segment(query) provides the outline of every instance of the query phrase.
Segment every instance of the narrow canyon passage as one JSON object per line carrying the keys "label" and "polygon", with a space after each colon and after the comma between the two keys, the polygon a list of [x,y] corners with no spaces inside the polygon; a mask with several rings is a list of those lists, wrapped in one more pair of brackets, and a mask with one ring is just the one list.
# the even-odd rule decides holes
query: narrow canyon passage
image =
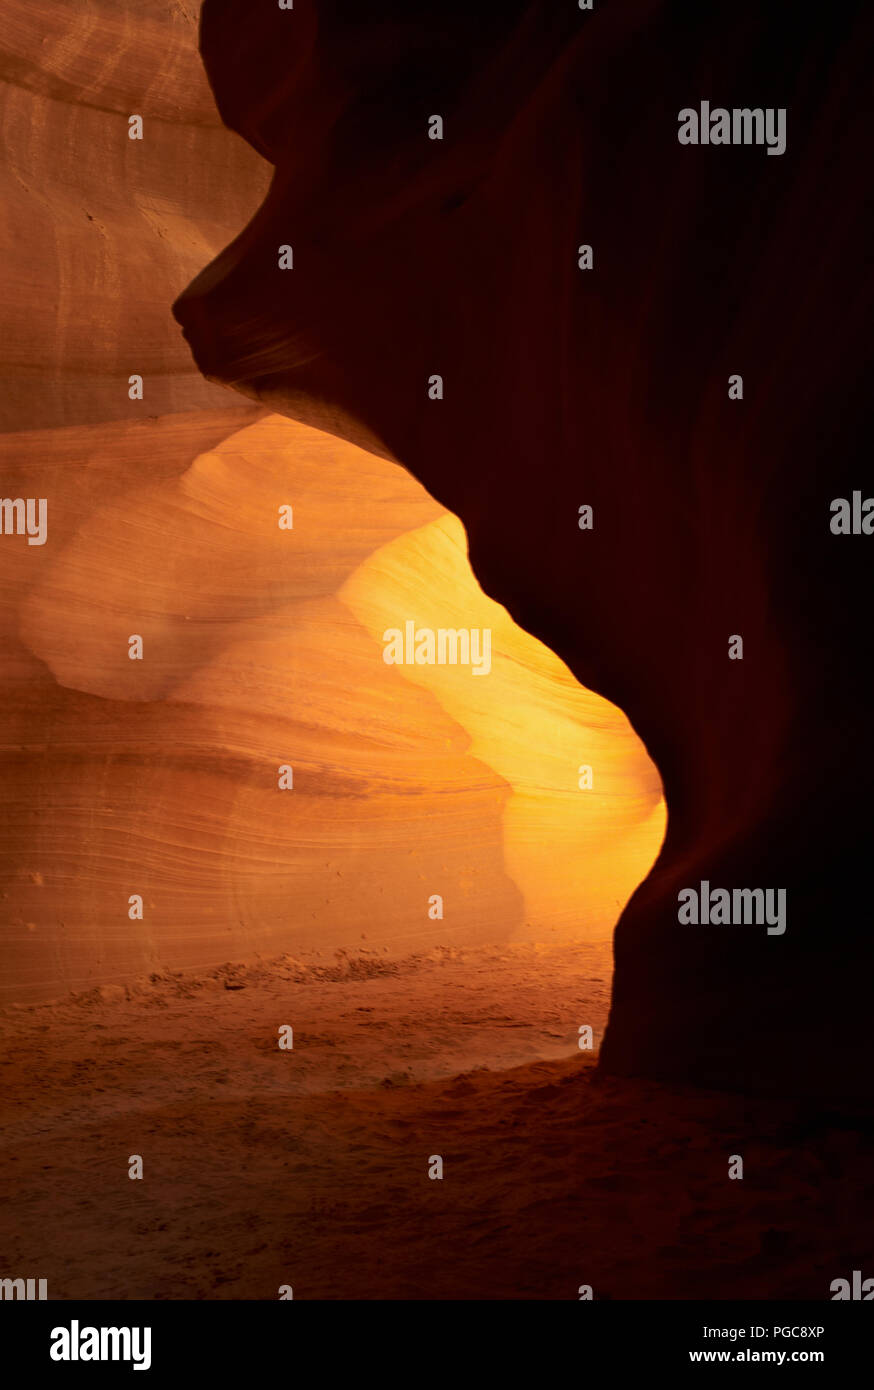
{"label": "narrow canyon passage", "polygon": [[[92,476],[39,583],[7,567],[11,794],[8,838],[19,858],[7,885],[0,1043],[0,1163],[4,1175],[3,1252],[17,1269],[40,1268],[55,1298],[272,1298],[287,1283],[299,1298],[574,1298],[584,1282],[600,1297],[818,1297],[830,1271],[860,1262],[859,1208],[848,1211],[846,1182],[864,1177],[866,1140],[785,1106],[595,1074],[610,1001],[613,921],[657,852],[665,815],[657,773],[621,711],[583,690],[558,660],[481,593],[467,565],[462,527],[400,469],[301,425],[270,415],[216,438],[217,421],[159,421],[168,476],[131,489],[130,476],[154,445],[154,428],[113,425],[4,440],[4,448],[55,500],[59,465],[75,444],[92,462]],[[491,629],[491,669],[486,680],[459,665],[386,665],[382,634],[412,617],[420,628]],[[742,1203],[723,1167],[740,1134],[755,1170]],[[124,641],[133,611],[150,659],[129,663]],[[429,1156],[444,1157],[445,1182],[428,1182]],[[293,502],[293,529],[279,531],[276,509]],[[278,789],[277,766],[294,763],[293,787]],[[130,1155],[143,1159],[144,1182],[128,1181]],[[805,1152],[786,1175],[786,1153],[802,1137]],[[799,1236],[799,1204],[819,1217]],[[133,890],[143,897],[142,919],[126,911]],[[443,897],[444,917],[428,915],[432,892]],[[294,1048],[280,1050],[277,1037],[290,1025]],[[210,428],[205,452],[182,456]]]}
{"label": "narrow canyon passage", "polygon": [[[664,808],[658,774],[621,711],[581,688],[559,660],[481,593],[468,565],[463,528],[402,468],[282,416],[265,416],[198,454],[178,475],[136,484],[154,432],[112,425],[88,428],[86,448],[107,458],[90,495],[85,491],[35,578],[6,553],[8,638],[22,673],[9,683],[11,795],[7,845],[16,869],[8,888],[0,1002],[34,1002],[104,984],[131,984],[153,973],[301,951],[351,949],[399,958],[428,944],[444,947],[518,941],[606,943],[623,904],[651,867],[663,834]],[[384,632],[409,626],[417,633],[488,634],[489,666],[477,673],[460,648],[428,663],[388,664]],[[61,518],[64,452],[74,432],[60,431],[43,440],[6,436],[9,463],[28,470]],[[142,659],[129,659],[132,633],[142,644]]]}
{"label": "narrow canyon passage", "polygon": [[[860,528],[873,422],[865,354],[873,311],[863,106],[874,52],[871,13],[821,9],[814,27],[749,0],[724,13],[684,0],[414,4],[246,0],[7,0],[0,42],[0,271],[4,292],[0,346],[0,698],[0,1278],[46,1278],[51,1299],[388,1299],[827,1300],[835,1279],[871,1276],[870,798],[863,768],[870,727],[870,534]],[[787,114],[782,151],[679,142],[675,113],[709,95]],[[677,903],[705,883],[727,893],[782,893],[789,927],[682,920]],[[853,498],[854,534],[829,526],[838,497]],[[38,503],[48,523],[36,537],[20,521]]]}
{"label": "narrow canyon passage", "polygon": [[[1,950],[2,1161],[17,1222],[3,1237],[9,1259],[41,1259],[56,1297],[260,1296],[250,1251],[234,1278],[236,1236],[207,1245],[189,1206],[213,1202],[212,1156],[239,1195],[223,1197],[224,1222],[232,1228],[253,1195],[272,1191],[272,1144],[262,1142],[261,1121],[274,1125],[280,1151],[294,1150],[301,1105],[325,1106],[324,1147],[347,1163],[357,1146],[346,1131],[362,1102],[376,1122],[397,1091],[409,1094],[414,1115],[429,1084],[467,1088],[512,1070],[562,1063],[572,1076],[596,1058],[609,1010],[613,922],[659,850],[665,815],[658,774],[621,711],[583,689],[560,661],[482,593],[468,566],[464,529],[402,468],[306,426],[270,414],[248,422],[209,412],[136,426],[112,423],[3,438],[7,477],[27,472],[52,506],[56,544],[35,578],[4,551],[7,703],[13,734],[8,754],[6,918]],[[478,678],[470,661],[387,664],[385,632],[412,622],[417,632],[488,633],[488,667]],[[295,1190],[311,1217],[342,1196],[344,1178],[322,1157],[296,1170]],[[117,1144],[148,1159],[150,1216],[132,1216],[124,1167],[112,1177]],[[87,464],[74,508],[63,509],[64,464],[74,450]],[[143,660],[128,659],[129,631],[142,638]],[[278,1257],[273,1220],[258,1249]],[[156,451],[164,470],[135,482]],[[276,1046],[283,1026],[294,1028],[293,1051]],[[50,1256],[43,1247],[47,1224],[59,1231]],[[183,1164],[199,1191],[177,1183]],[[391,1143],[376,1168],[399,1158]]]}

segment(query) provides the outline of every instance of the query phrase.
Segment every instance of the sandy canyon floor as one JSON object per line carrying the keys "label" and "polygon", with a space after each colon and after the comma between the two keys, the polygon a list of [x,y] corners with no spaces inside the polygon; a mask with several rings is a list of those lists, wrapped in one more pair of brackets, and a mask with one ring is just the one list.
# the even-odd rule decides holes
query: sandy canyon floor
{"label": "sandy canyon floor", "polygon": [[[277,1298],[280,1285],[292,1285],[295,1298],[577,1299],[579,1285],[591,1284],[595,1298],[829,1298],[829,1282],[860,1267],[874,1206],[870,1135],[794,1107],[729,1095],[598,1076],[594,1054],[577,1048],[578,1025],[590,1023],[599,1042],[609,1007],[611,952],[608,942],[579,946],[516,945],[465,950],[439,948],[399,961],[362,951],[223,967],[199,974],[156,977],[135,988],[107,987],[51,1004],[7,1009],[0,1015],[4,1272],[47,1277],[50,1298]],[[727,1180],[729,1154],[744,1158],[744,1181]],[[294,1027],[293,1051],[276,1045],[282,1023]],[[429,1157],[443,1156],[444,1180],[428,1179]],[[127,1177],[131,1154],[143,1156],[143,1180]]]}

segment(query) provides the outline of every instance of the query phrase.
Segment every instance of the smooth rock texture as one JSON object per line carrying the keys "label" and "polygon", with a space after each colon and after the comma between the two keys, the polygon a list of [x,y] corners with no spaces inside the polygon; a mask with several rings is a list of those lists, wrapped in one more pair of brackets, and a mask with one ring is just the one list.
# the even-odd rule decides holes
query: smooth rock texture
{"label": "smooth rock texture", "polygon": [[[6,659],[5,901],[0,1000],[25,1002],[173,970],[301,950],[401,956],[425,946],[528,940],[604,941],[620,907],[651,864],[665,830],[659,778],[622,712],[580,688],[563,664],[480,592],[468,566],[463,530],[406,471],[341,440],[275,415],[234,430],[243,410],[5,436],[0,448],[7,485],[33,488],[48,499],[49,539],[43,548],[6,536],[0,556]],[[393,667],[383,661],[383,630],[412,618],[424,625],[492,628],[492,672],[478,679],[468,667]],[[583,760],[594,766],[594,789],[579,790],[576,771]],[[279,529],[279,509],[293,505],[293,530]],[[143,640],[143,660],[129,660],[129,637]],[[128,915],[133,893],[143,897],[143,920]],[[292,789],[277,786],[285,763],[294,768]],[[443,916],[429,915],[431,895],[443,897]],[[83,485],[70,489],[71,466]]]}
{"label": "smooth rock texture", "polygon": [[[870,208],[862,175],[871,158],[863,123],[874,42],[869,10],[818,10],[815,26],[799,22],[797,8],[739,0],[729,14],[676,0],[635,0],[594,10],[513,3],[484,18],[463,5],[376,3],[357,18],[341,0],[287,12],[238,0],[206,0],[201,51],[224,120],[277,167],[269,196],[235,244],[196,279],[175,308],[203,371],[252,397],[400,459],[466,526],[473,569],[484,589],[564,660],[579,680],[625,709],[661,772],[671,819],[661,857],[618,923],[614,1001],[602,1061],[607,1069],[867,1105],[873,1088],[867,1000],[873,951],[867,912],[870,799],[860,767],[869,740],[872,687],[869,647],[871,540],[830,534],[830,500],[870,486]],[[762,148],[688,148],[677,144],[677,111],[704,96],[732,105],[788,108],[788,151],[775,159]],[[789,930],[680,928],[676,894],[706,878],[713,886],[785,888]],[[577,529],[578,506],[594,506],[595,531]],[[277,247],[294,245],[294,271],[278,270]],[[579,244],[594,246],[594,271],[577,269]],[[745,380],[743,401],[728,400],[731,373]],[[431,114],[443,116],[444,140],[427,139]],[[444,400],[428,399],[431,374],[444,376]],[[744,639],[744,661],[727,659],[732,634]]]}
{"label": "smooth rock texture", "polygon": [[[170,315],[169,304],[201,265],[236,235],[268,186],[269,167],[221,125],[196,51],[197,6],[148,0],[36,0],[10,0],[4,7],[0,49],[0,262],[3,268],[3,333],[0,339],[0,429],[12,431],[144,416],[228,405],[226,399],[195,371]],[[128,380],[133,373],[144,377],[143,401],[130,402]],[[129,140],[129,116],[143,117],[143,140]]]}
{"label": "smooth rock texture", "polygon": [[[561,662],[483,596],[469,570],[463,529],[399,465],[246,404],[199,376],[169,308],[192,274],[234,236],[267,190],[271,168],[221,122],[196,49],[196,7],[148,3],[26,4],[11,0],[0,40],[4,289],[0,463],[3,496],[47,499],[49,540],[41,547],[9,534],[0,543],[5,731],[3,923],[0,1000],[25,1001],[288,949],[402,954],[426,942],[606,939],[617,910],[651,863],[665,825],[659,778],[621,712],[582,690]],[[496,678],[443,682],[435,669],[410,673],[383,663],[380,623],[463,620],[496,623]],[[579,763],[595,762],[595,790],[577,788]],[[278,506],[294,505],[294,532],[278,530]],[[129,373],[144,376],[144,400],[129,399]],[[294,791],[278,791],[279,767],[293,765]],[[143,116],[143,140],[128,139],[130,114]],[[444,896],[445,917],[428,918],[431,894]],[[127,658],[134,633],[144,640],[144,660]],[[143,920],[128,917],[133,894],[143,897]]]}
{"label": "smooth rock texture", "polygon": [[[0,36],[5,199],[0,472],[4,495],[48,498],[48,544],[0,536],[3,734],[0,788],[0,1273],[47,1276],[50,1298],[271,1299],[290,1281],[297,1298],[575,1299],[583,1279],[600,1299],[827,1299],[835,1275],[870,1268],[871,1129],[808,1099],[863,1103],[871,1080],[859,1007],[870,955],[865,896],[854,918],[848,898],[865,885],[868,541],[822,538],[826,499],[863,481],[868,458],[847,448],[865,418],[866,234],[855,93],[871,67],[866,36],[839,11],[785,12],[760,52],[773,7],[617,3],[478,6],[259,0],[208,8],[204,43],[223,112],[260,154],[220,127],[195,51],[194,0],[12,0]],[[780,883],[791,889],[788,936],[751,945],[676,931],[672,891],[704,874]],[[690,149],[675,163],[674,110],[708,92],[717,100],[790,101],[789,154]],[[493,672],[385,666],[382,632],[408,618],[494,625]],[[580,686],[563,659],[630,710],[668,781],[672,824],[659,865],[619,924],[617,995],[604,1054],[613,1071],[661,1071],[681,1081],[610,1075],[597,1062],[612,990],[610,924],[656,854],[665,816],[658,772],[620,709]],[[179,305],[203,367],[282,417],[198,379],[167,303],[254,212],[255,220]],[[127,400],[126,375],[146,355],[146,401]],[[725,662],[726,637],[740,627],[748,639],[743,666]],[[725,376],[745,372],[746,400],[726,411]],[[127,110],[145,114],[146,144],[126,146]],[[422,138],[432,111],[447,117],[443,145]],[[446,1155],[448,1182],[427,1181],[431,1150]],[[295,764],[294,791],[275,789],[279,758]],[[280,279],[275,248],[289,241],[297,269]],[[269,172],[260,155],[280,164],[274,194],[257,214]],[[746,1181],[726,1181],[726,1156],[741,1150]],[[595,273],[574,268],[582,241],[595,244]],[[424,381],[443,372],[446,399],[428,403]],[[581,503],[595,504],[595,532],[576,527]],[[294,504],[294,531],[278,532],[276,508]],[[144,635],[144,661],[127,660],[130,631]],[[440,888],[445,919],[427,917],[427,893]],[[129,1181],[129,1154],[143,1154],[146,1181]],[[581,762],[593,764],[593,791],[575,786]],[[126,914],[133,891],[146,899],[142,922]],[[748,1099],[739,1086],[802,1095]]]}

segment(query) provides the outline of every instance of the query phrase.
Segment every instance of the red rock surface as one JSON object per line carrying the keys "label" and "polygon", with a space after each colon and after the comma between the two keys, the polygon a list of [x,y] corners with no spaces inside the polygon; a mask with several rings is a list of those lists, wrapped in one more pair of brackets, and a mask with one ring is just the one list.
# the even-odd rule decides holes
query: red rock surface
{"label": "red rock surface", "polygon": [[[0,429],[8,432],[228,407],[228,400],[194,370],[167,307],[191,276],[235,235],[266,190],[270,170],[244,143],[222,126],[196,51],[197,6],[91,0],[76,5],[60,0],[10,0],[4,7],[0,54],[3,148],[0,158],[0,256],[3,268],[3,333],[0,342]],[[128,400],[128,377],[140,373],[146,381],[142,403]],[[143,140],[128,139],[130,115],[143,116]]]}
{"label": "red rock surface", "polygon": [[[272,7],[209,0],[204,49],[222,115],[260,154],[220,125],[195,52],[195,8],[186,4],[9,2],[0,47],[4,130],[2,492],[50,499],[48,545],[0,537],[4,736],[0,1053],[1,1272],[47,1275],[50,1298],[260,1298],[291,1282],[297,1298],[571,1298],[588,1282],[597,1298],[813,1298],[870,1258],[870,1134],[856,1121],[870,1094],[867,915],[851,907],[867,881],[867,556],[827,546],[820,523],[829,495],[855,486],[866,454],[851,451],[865,416],[866,234],[853,94],[870,69],[868,30],[826,10],[810,30],[740,2],[731,15],[678,3],[550,7],[389,4]],[[676,164],[657,133],[701,81],[726,82],[740,63],[778,77],[805,160]],[[408,605],[489,616],[500,636],[493,682],[383,665],[379,629]],[[676,930],[675,888],[702,875],[790,885],[790,933],[745,949]],[[620,921],[616,989],[601,1069],[594,1066],[611,1000],[609,924],[658,849],[662,773],[672,818],[659,863]],[[293,419],[269,416],[197,376],[168,308],[194,274],[179,308],[204,370]],[[723,376],[743,359],[750,413],[726,417]],[[422,142],[422,116],[445,107],[453,136],[439,152]],[[596,753],[594,795],[577,790],[575,730]],[[748,636],[747,664],[726,683],[725,635]],[[287,800],[269,784],[290,741],[297,781]],[[595,244],[599,279],[582,285],[574,250],[584,237]],[[445,370],[445,409],[425,415],[422,380]],[[442,923],[422,913],[432,877],[451,885]],[[279,285],[274,247],[291,239],[298,269]],[[295,504],[294,533],[275,529],[277,500]],[[127,661],[126,638],[143,628],[147,660]],[[127,894],[144,888],[144,921],[127,918]],[[125,119],[142,113],[148,138],[128,143]],[[595,504],[596,531],[576,529],[580,502]],[[127,399],[128,373],[145,374],[145,401]],[[430,1153],[446,1156],[445,1182],[427,1181]],[[727,1156],[741,1150],[745,1181],[727,1181]],[[129,1154],[143,1154],[144,1182],[128,1180]],[[277,1028],[292,1024],[295,1050],[278,1051]],[[576,1047],[584,1023],[594,1027],[595,1054]]]}
{"label": "red rock surface", "polygon": [[[89,987],[278,951],[358,946],[402,956],[423,943],[607,938],[618,910],[652,862],[665,826],[659,778],[621,711],[582,690],[561,662],[483,596],[468,567],[464,531],[403,468],[325,433],[262,412],[199,377],[169,308],[186,281],[240,229],[267,189],[269,166],[221,123],[196,50],[195,16],[182,5],[10,5],[0,51],[4,129],[4,385],[0,465],[3,495],[45,497],[50,526],[44,547],[5,535],[0,546],[5,726],[3,933],[0,937],[0,1002],[42,1000]],[[483,682],[463,673],[389,667],[382,661],[383,629],[405,621],[495,628],[494,672]],[[294,792],[277,790],[280,765],[294,766]],[[278,529],[278,507],[293,504],[294,531]],[[580,764],[594,765],[594,790],[578,789]],[[144,400],[129,399],[129,373],[144,376]],[[128,139],[128,114],[143,116],[143,140]],[[143,637],[144,660],[128,660],[131,635]],[[444,897],[445,918],[428,918],[430,897]],[[143,921],[128,916],[133,894],[143,897]]]}
{"label": "red rock surface", "polygon": [[[1,996],[4,1001],[43,999],[92,985],[130,982],[151,973],[291,950],[356,946],[403,955],[422,945],[527,939],[605,940],[619,907],[654,858],[664,826],[659,779],[621,712],[582,690],[558,660],[482,595],[468,568],[462,528],[399,467],[282,417],[267,417],[212,443],[236,422],[229,412],[7,436],[0,448],[8,484],[17,476],[48,499],[51,535],[43,548],[9,536],[0,557],[7,639],[6,897]],[[479,680],[466,668],[388,666],[383,659],[383,631],[412,617],[426,625],[490,628],[492,671]],[[577,772],[583,759],[595,768],[593,790],[579,790]],[[293,501],[294,530],[279,530],[279,507]],[[143,660],[128,659],[130,634],[143,637]],[[293,789],[279,791],[280,767],[293,767]],[[143,897],[142,921],[128,915],[133,893]],[[428,916],[433,893],[444,898],[443,917]],[[78,466],[82,486],[69,490],[70,465]]]}
{"label": "red rock surface", "polygon": [[[625,709],[660,770],[670,822],[659,862],[624,913],[616,934],[616,987],[603,1060],[615,1070],[870,1104],[872,1079],[867,993],[873,958],[866,913],[871,801],[856,772],[869,735],[872,688],[868,643],[871,541],[830,533],[830,500],[869,487],[871,274],[866,107],[874,28],[864,7],[830,11],[810,30],[793,9],[740,0],[727,23],[719,12],[680,0],[640,0],[593,10],[515,3],[482,17],[465,4],[411,5],[381,0],[356,22],[340,0],[298,14],[235,0],[206,0],[202,33],[203,58],[224,120],[277,167],[270,193],[241,236],[188,287],[175,309],[204,372],[284,412],[358,439],[377,440],[465,523],[473,569],[484,589],[565,661],[579,680]],[[787,151],[680,146],[676,112],[708,92],[712,99],[789,109]],[[677,924],[678,891],[698,883],[786,890],[788,932],[691,930]],[[277,246],[294,243],[294,271],[278,270]],[[594,531],[576,527],[581,503],[594,507]],[[594,270],[578,269],[579,243],[594,247]],[[731,373],[745,378],[744,400],[728,399]],[[744,660],[727,659],[731,635],[743,635]],[[431,113],[444,119],[443,141],[427,138]],[[429,399],[430,374],[443,375],[444,399]],[[811,1018],[823,1046],[810,1049]]]}

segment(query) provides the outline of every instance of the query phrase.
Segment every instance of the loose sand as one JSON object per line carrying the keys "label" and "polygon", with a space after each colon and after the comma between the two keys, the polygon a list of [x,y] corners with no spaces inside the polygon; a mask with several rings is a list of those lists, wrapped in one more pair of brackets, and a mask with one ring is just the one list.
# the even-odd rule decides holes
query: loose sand
{"label": "loose sand", "polygon": [[[830,1280],[869,1266],[874,1187],[870,1172],[871,1137],[828,1117],[731,1095],[597,1076],[593,1055],[576,1047],[579,1024],[592,1023],[597,1045],[607,1017],[611,967],[609,943],[585,946],[440,949],[399,961],[364,952],[229,965],[202,975],[157,978],[129,991],[112,988],[2,1015],[2,1274],[48,1277],[50,1298],[276,1298],[281,1284],[292,1284],[295,1298],[576,1298],[580,1284],[592,1284],[595,1298],[827,1298]],[[729,1155],[744,1157],[744,1181],[727,1180]],[[294,1026],[294,1051],[276,1046],[280,1024]],[[144,1180],[127,1178],[131,1154],[143,1155]],[[428,1179],[428,1160],[442,1155],[444,1180]]]}

